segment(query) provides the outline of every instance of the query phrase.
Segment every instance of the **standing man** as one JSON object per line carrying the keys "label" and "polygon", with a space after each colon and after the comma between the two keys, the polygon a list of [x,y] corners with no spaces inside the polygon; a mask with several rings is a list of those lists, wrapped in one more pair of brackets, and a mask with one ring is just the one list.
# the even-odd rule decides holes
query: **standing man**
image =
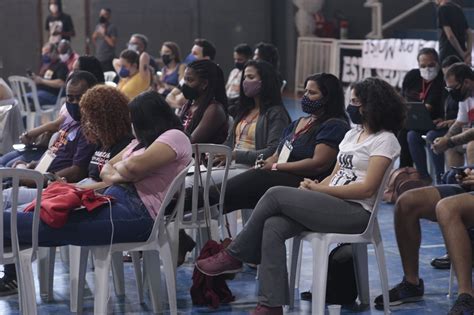
{"label": "standing man", "polygon": [[438,22],[441,33],[439,40],[440,61],[451,55],[456,55],[462,59],[467,65],[471,66],[472,42],[472,37],[471,30],[469,27],[461,7],[450,0],[436,0],[439,7],[438,12]]}
{"label": "standing man", "polygon": [[103,71],[114,71],[112,62],[115,57],[115,49],[117,41],[118,31],[115,25],[110,23],[111,15],[111,8],[104,8],[100,10],[99,24],[98,23],[92,36],[92,40],[94,44],[95,48],[95,54],[96,58],[100,61],[102,65]]}

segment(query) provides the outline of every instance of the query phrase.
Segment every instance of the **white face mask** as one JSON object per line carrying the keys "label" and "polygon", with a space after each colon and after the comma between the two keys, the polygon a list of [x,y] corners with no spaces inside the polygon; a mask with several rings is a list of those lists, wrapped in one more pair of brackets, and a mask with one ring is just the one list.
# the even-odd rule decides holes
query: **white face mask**
{"label": "white face mask", "polygon": [[419,68],[421,77],[427,81],[431,81],[435,79],[437,76],[439,72],[439,66],[437,66],[433,67]]}
{"label": "white face mask", "polygon": [[70,56],[67,52],[66,54],[60,54],[59,57],[62,62],[67,62],[69,60]]}
{"label": "white face mask", "polygon": [[49,6],[49,10],[52,11],[50,12],[54,14],[58,12],[58,5],[54,4],[52,4]]}
{"label": "white face mask", "polygon": [[134,44],[128,44],[128,49],[131,50],[132,50],[138,53],[138,45]]}

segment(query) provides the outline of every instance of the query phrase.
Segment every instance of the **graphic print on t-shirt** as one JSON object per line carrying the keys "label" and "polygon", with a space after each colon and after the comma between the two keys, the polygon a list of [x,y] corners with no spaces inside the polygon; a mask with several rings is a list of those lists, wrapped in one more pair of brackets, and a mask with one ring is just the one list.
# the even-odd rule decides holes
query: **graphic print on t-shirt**
{"label": "graphic print on t-shirt", "polygon": [[92,165],[96,165],[99,171],[99,174],[102,169],[103,166],[109,161],[111,157],[111,153],[110,152],[102,151],[98,151],[100,150],[96,151],[91,159],[90,164]]}
{"label": "graphic print on t-shirt", "polygon": [[49,22],[50,38],[50,42],[53,43],[58,43],[61,39],[61,35],[52,35],[55,33],[61,33],[63,30],[63,22],[60,20],[54,20],[56,21],[51,21]]}
{"label": "graphic print on t-shirt", "polygon": [[357,176],[353,170],[353,154],[340,154],[338,158],[338,162],[340,166],[340,169],[332,179],[331,182],[331,186],[338,186],[347,185],[357,180]]}

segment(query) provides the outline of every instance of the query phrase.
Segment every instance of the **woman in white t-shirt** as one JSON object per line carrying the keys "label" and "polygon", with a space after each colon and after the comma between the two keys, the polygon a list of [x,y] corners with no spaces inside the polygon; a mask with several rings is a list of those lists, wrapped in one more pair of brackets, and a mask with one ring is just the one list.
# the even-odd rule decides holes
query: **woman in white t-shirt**
{"label": "woman in white t-shirt", "polygon": [[319,183],[309,179],[303,180],[299,188],[281,187],[272,188],[260,199],[249,221],[241,232],[225,251],[206,259],[198,261],[196,265],[201,272],[211,276],[240,271],[243,262],[260,264],[259,275],[259,292],[257,309],[251,314],[282,314],[282,306],[289,303],[289,290],[287,280],[285,240],[293,237],[304,231],[310,231],[328,233],[362,233],[366,228],[379,186],[387,169],[391,163],[400,153],[400,147],[394,134],[401,126],[405,116],[405,103],[396,91],[386,82],[375,78],[369,78],[352,86],[351,104],[347,108],[351,121],[359,126],[347,132],[339,147],[337,162],[332,174]]}

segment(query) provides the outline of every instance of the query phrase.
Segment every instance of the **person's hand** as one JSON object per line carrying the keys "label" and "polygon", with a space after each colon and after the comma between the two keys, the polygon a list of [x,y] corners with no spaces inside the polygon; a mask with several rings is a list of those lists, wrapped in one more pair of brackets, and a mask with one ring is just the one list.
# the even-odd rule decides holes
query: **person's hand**
{"label": "person's hand", "polygon": [[32,143],[34,139],[30,138],[26,132],[25,133],[21,134],[19,138],[20,142],[26,145],[27,145]]}
{"label": "person's hand", "polygon": [[307,178],[303,178],[305,179],[301,182],[300,183],[299,189],[308,190],[317,190],[315,189],[319,182],[316,180],[313,181],[313,180]]}
{"label": "person's hand", "polygon": [[431,147],[436,154],[440,154],[447,150],[448,148],[448,138],[444,137],[439,137],[434,140],[432,145]]}
{"label": "person's hand", "polygon": [[23,169],[27,168],[27,165],[28,163],[22,160],[18,160],[16,161],[12,164],[12,168],[19,168]]}
{"label": "person's hand", "polygon": [[260,165],[260,169],[265,170],[271,170],[274,163],[268,159],[266,160],[265,160],[259,163]]}
{"label": "person's hand", "polygon": [[440,129],[449,127],[449,125],[450,121],[446,120],[442,120],[437,123],[435,123],[436,127],[436,128]]}
{"label": "person's hand", "polygon": [[38,162],[37,161],[33,161],[27,164],[26,165],[27,168],[30,169],[35,169],[38,164]]}
{"label": "person's hand", "polygon": [[32,73],[31,79],[37,84],[41,84],[43,82],[43,78],[37,75],[33,74]]}
{"label": "person's hand", "polygon": [[474,171],[468,168],[467,167],[464,171],[464,172],[466,175],[465,176],[459,175],[458,174],[455,176],[457,180],[462,186],[472,188],[474,185]]}
{"label": "person's hand", "polygon": [[61,32],[57,30],[56,30],[51,34],[54,36],[62,35],[61,34]]}

